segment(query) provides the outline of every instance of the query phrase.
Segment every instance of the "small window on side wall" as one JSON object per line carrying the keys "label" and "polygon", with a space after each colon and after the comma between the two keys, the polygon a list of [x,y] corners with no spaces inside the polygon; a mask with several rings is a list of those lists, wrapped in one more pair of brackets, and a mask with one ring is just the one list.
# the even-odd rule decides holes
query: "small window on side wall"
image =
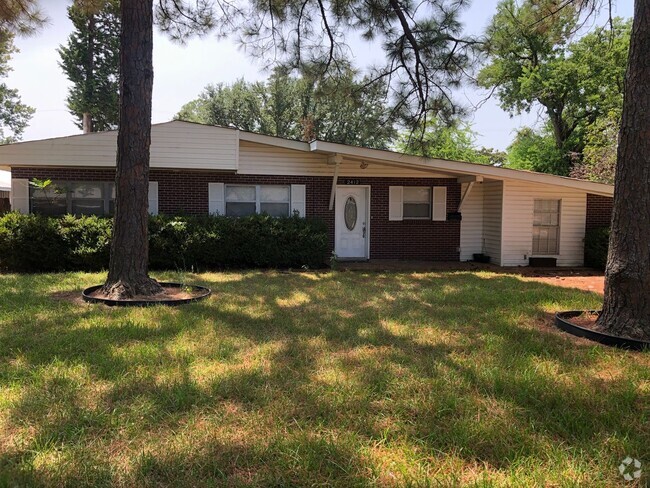
{"label": "small window on side wall", "polygon": [[427,220],[431,218],[431,187],[403,187],[403,219],[408,219],[413,220],[418,219]]}
{"label": "small window on side wall", "polygon": [[533,255],[555,255],[559,254],[560,223],[560,216],[561,200],[534,200],[533,233]]}

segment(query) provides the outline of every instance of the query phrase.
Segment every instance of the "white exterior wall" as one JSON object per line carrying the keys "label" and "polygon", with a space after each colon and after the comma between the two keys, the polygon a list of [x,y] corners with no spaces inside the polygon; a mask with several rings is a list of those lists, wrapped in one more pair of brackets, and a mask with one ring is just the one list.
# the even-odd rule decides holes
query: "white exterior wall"
{"label": "white exterior wall", "polygon": [[561,199],[560,232],[559,253],[556,257],[558,266],[582,266],[584,261],[584,242],[586,211],[586,193],[561,187],[508,180],[504,184],[502,259],[502,266],[528,265],[528,258],[532,252],[533,214],[534,199]]}
{"label": "white exterior wall", "polygon": [[502,247],[501,242],[502,238],[503,212],[503,187],[504,185],[502,181],[484,181],[483,186],[483,237],[485,250],[485,254],[491,257],[491,262],[498,265],[502,265]]}
{"label": "white exterior wall", "polygon": [[[327,156],[318,153],[308,152],[245,141],[241,141],[239,151],[239,163],[238,174],[280,175],[321,176],[333,177],[335,168],[334,164],[328,164]],[[368,162],[368,166],[364,169],[361,168],[361,161],[343,159],[339,169],[339,177],[405,177],[448,178],[448,175],[436,174],[426,171],[415,170],[398,166],[393,166]]]}
{"label": "white exterior wall", "polygon": [[[238,131],[177,121],[168,123],[152,125],[151,168],[176,168],[222,170],[236,170],[238,155]],[[14,144],[0,147],[0,165],[27,166],[43,166],[114,167],[116,163],[117,139],[117,131],[105,132]]]}
{"label": "white exterior wall", "polygon": [[[484,183],[475,183],[463,205],[461,212],[462,216],[461,224],[460,243],[461,250],[460,255],[460,261],[473,260],[473,253],[481,253],[483,245],[483,217]],[[464,194],[468,184],[462,184],[461,195]]]}

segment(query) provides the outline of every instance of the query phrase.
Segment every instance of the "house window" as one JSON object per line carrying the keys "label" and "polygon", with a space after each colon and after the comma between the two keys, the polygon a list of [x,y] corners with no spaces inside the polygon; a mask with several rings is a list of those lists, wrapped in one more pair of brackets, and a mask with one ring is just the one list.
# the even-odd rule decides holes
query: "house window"
{"label": "house window", "polygon": [[226,185],[225,194],[225,212],[226,216],[240,217],[260,213],[265,213],[274,217],[287,217],[290,215],[291,199],[291,193],[290,186],[286,185]]}
{"label": "house window", "polygon": [[533,254],[542,255],[557,255],[559,252],[559,238],[560,200],[534,200],[534,207],[533,234]]}
{"label": "house window", "polygon": [[30,187],[30,198],[31,212],[49,216],[58,216],[66,214],[81,215],[94,215],[105,216],[112,215],[114,211],[115,190],[114,183],[110,182],[53,182],[45,188]]}
{"label": "house window", "polygon": [[403,187],[403,219],[431,219],[431,188],[427,187]]}

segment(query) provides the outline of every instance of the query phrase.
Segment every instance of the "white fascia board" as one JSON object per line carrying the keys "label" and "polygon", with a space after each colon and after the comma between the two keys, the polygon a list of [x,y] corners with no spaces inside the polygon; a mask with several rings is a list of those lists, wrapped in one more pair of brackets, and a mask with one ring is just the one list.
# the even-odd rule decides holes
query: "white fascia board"
{"label": "white fascia board", "polygon": [[438,170],[461,174],[479,175],[500,180],[516,180],[571,188],[595,194],[606,196],[613,196],[614,186],[609,185],[553,175],[506,168],[502,168],[472,163],[420,157],[389,151],[364,148],[320,141],[316,140],[310,143],[311,152],[327,153],[338,153],[357,158],[380,160],[400,163],[415,167],[427,168],[434,171]]}
{"label": "white fascia board", "polygon": [[239,140],[249,142],[273,146],[306,152],[310,152],[310,147],[309,143],[285,139],[279,137],[263,135],[244,131],[239,131]]}

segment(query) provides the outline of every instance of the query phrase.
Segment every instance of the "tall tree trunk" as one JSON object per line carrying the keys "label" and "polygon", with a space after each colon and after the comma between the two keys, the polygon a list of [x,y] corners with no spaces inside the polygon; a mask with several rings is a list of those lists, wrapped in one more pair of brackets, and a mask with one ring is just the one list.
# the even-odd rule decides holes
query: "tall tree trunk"
{"label": "tall tree trunk", "polygon": [[[85,69],[84,100],[85,110],[88,110],[92,104],[94,96],[94,89],[93,85],[94,77],[94,55],[95,33],[95,18],[94,14],[88,14],[87,25],[88,34],[87,41],[87,47]],[[92,115],[86,111],[82,115],[82,125],[84,134],[93,132],[93,128]]]}
{"label": "tall tree trunk", "polygon": [[161,286],[148,276],[148,191],[151,130],[151,113],[153,78],[152,54],[153,46],[153,29],[152,0],[122,0],[121,4],[120,77],[120,112],[117,145],[116,196],[115,217],[108,277],[102,291],[112,298],[126,298],[138,295],[152,295],[161,292]]}
{"label": "tall tree trunk", "polygon": [[627,71],[625,81],[624,102],[617,157],[613,213],[606,276],[603,312],[599,319],[599,325],[609,332],[633,338],[650,340],[650,111],[650,97],[647,92],[650,82],[650,0],[636,0]]}
{"label": "tall tree trunk", "polygon": [[93,125],[91,113],[85,112],[82,115],[82,121],[83,133],[87,134],[88,133],[92,133],[93,131]]}

